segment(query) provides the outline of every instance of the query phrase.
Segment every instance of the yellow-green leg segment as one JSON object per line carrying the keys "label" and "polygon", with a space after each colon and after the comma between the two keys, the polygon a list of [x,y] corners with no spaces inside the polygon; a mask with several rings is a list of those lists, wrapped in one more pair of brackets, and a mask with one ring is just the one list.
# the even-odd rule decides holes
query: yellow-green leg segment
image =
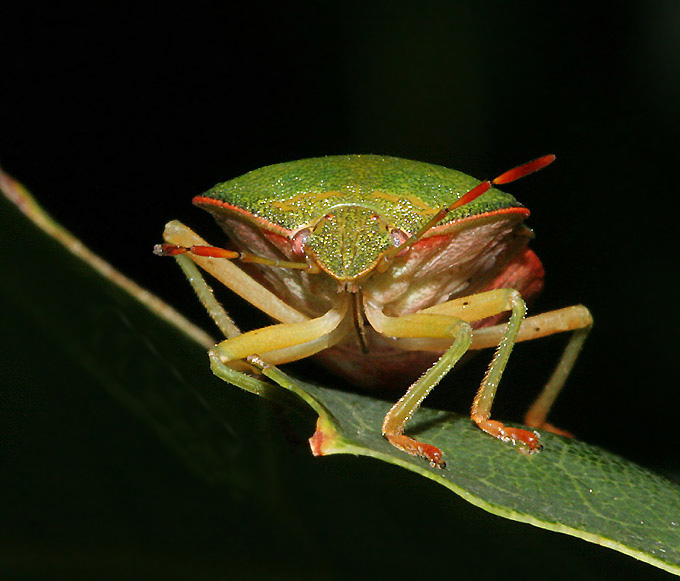
{"label": "yellow-green leg segment", "polygon": [[[501,378],[513,348],[522,330],[526,306],[519,292],[512,289],[496,289],[491,291],[452,300],[416,313],[399,317],[386,317],[380,308],[370,303],[370,297],[366,302],[366,314],[371,325],[379,332],[388,336],[402,338],[450,338],[453,342],[438,361],[416,382],[387,414],[383,424],[383,433],[395,446],[412,454],[426,457],[434,466],[443,466],[441,453],[436,447],[417,441],[403,434],[406,424],[432,389],[455,364],[469,348],[480,348],[487,345],[475,345],[476,332],[472,332],[469,323],[505,312],[511,312],[508,322],[493,328],[487,335],[487,341],[492,338],[497,348],[472,405],[471,417],[482,430],[498,439],[518,445],[521,451],[531,454],[541,448],[538,435],[525,429],[511,428],[490,418],[492,404]],[[578,350],[574,345],[559,367],[553,386],[545,397],[545,402],[560,389]],[[549,324],[544,326],[543,334],[550,334]],[[547,410],[539,406],[539,414]]]}
{"label": "yellow-green leg segment", "polygon": [[469,324],[457,318],[439,315],[415,314],[396,318],[384,317],[381,321],[381,332],[396,337],[446,337],[452,339],[452,345],[415,383],[410,386],[406,393],[389,411],[383,420],[382,433],[394,446],[406,452],[427,458],[433,466],[444,467],[441,451],[434,446],[416,440],[404,434],[405,426],[425,398],[431,391],[459,360],[469,347],[471,342],[472,330]]}
{"label": "yellow-green leg segment", "polygon": [[[525,341],[539,338],[562,332],[573,332],[552,375],[525,415],[524,424],[534,428],[542,428],[558,434],[572,436],[568,431],[558,428],[546,421],[547,416],[554,402],[562,389],[592,327],[593,319],[588,309],[580,304],[536,315],[525,319],[520,328],[516,341]],[[503,325],[475,330],[471,349],[478,349],[498,345],[504,331]]]}
{"label": "yellow-green leg segment", "polygon": [[[226,339],[209,351],[212,372],[220,378],[245,390],[269,397],[274,397],[280,390],[273,392],[270,384],[254,376],[273,364],[303,358],[325,349],[341,340],[347,331],[346,326],[341,325],[347,308],[346,302],[339,302],[338,306],[321,317],[296,323],[285,323],[274,325],[242,334],[224,309],[215,298],[211,287],[205,280],[190,254],[182,254],[175,257],[198,297]],[[250,278],[248,283],[254,287],[260,284]],[[265,354],[265,358],[259,357],[260,352]]]}

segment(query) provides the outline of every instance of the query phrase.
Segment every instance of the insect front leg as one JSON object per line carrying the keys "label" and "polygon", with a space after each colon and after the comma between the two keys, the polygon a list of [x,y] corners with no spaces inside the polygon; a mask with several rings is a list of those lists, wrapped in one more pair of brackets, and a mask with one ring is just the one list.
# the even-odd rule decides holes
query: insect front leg
{"label": "insect front leg", "polygon": [[[301,403],[296,399],[289,401],[291,379],[275,367],[275,363],[282,363],[308,357],[335,344],[344,338],[350,327],[345,323],[346,304],[341,303],[322,317],[299,323],[282,323],[255,330],[224,340],[213,348],[209,354],[213,373],[225,381],[247,390],[273,399],[285,401],[293,405]],[[262,374],[285,389],[272,391],[271,384],[264,384],[267,388],[262,388],[259,384],[252,388],[253,378],[233,369],[245,361]]]}
{"label": "insect front leg", "polygon": [[[202,303],[222,333],[227,337],[237,337],[241,332],[228,314],[215,298],[212,289],[205,280],[195,263],[186,255],[176,256],[176,260]],[[268,396],[271,391],[271,385],[246,372],[260,371],[259,366],[254,366],[245,361],[235,362],[230,368],[223,364],[222,374],[216,372],[213,359],[215,358],[214,350],[210,350],[211,367],[217,376],[249,392],[264,396]]]}
{"label": "insect front leg", "polygon": [[[188,257],[195,263],[218,280],[225,286],[274,319],[286,323],[302,322],[310,318],[290,306],[243,271],[230,260],[225,258],[206,257],[188,253],[174,258]],[[166,225],[163,236],[167,243],[182,247],[201,246],[209,246],[207,242],[185,225],[177,221],[171,221]]]}
{"label": "insect front leg", "polygon": [[347,301],[340,301],[336,307],[320,317],[299,323],[281,323],[258,329],[229,338],[216,345],[213,350],[225,364],[242,360],[257,354],[261,355],[264,360],[271,363],[272,358],[277,364],[307,357],[327,348],[340,341],[347,334],[347,327],[339,324],[344,320],[347,309]]}
{"label": "insect front leg", "polygon": [[[324,316],[310,320],[300,314],[302,321],[298,323],[283,323],[242,334],[224,309],[215,298],[212,290],[197,267],[198,263],[216,276],[223,277],[230,275],[229,280],[236,285],[248,299],[255,297],[254,304],[260,307],[259,300],[264,298],[265,304],[276,310],[278,304],[266,301],[269,291],[228,261],[198,257],[185,253],[175,257],[201,302],[226,338],[210,351],[211,368],[216,375],[226,381],[253,393],[271,397],[271,385],[252,375],[262,373],[266,366],[307,357],[340,341],[346,332],[346,326],[340,325],[348,306],[342,302]],[[199,238],[191,230],[179,223],[170,223],[170,237],[166,229],[166,241],[169,236],[172,241],[191,242]],[[290,318],[295,318],[296,311],[287,312],[277,309]],[[258,353],[266,353],[266,359],[258,358]]]}

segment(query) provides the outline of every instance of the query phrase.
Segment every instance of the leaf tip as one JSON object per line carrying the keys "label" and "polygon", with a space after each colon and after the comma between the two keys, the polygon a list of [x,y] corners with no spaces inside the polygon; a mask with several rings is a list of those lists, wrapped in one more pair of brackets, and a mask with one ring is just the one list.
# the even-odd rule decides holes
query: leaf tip
{"label": "leaf tip", "polygon": [[320,416],[317,421],[316,429],[309,442],[312,453],[315,456],[324,456],[332,453],[335,447],[335,443],[337,439],[337,432],[327,419],[322,416]]}

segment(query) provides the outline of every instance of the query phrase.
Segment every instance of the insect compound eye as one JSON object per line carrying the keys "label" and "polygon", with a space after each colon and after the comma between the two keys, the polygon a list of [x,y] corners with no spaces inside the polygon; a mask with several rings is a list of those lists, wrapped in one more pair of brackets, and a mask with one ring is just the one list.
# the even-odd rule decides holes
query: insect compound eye
{"label": "insect compound eye", "polygon": [[395,247],[400,247],[409,237],[401,230],[397,228],[392,228],[390,231],[390,235],[393,243]]}
{"label": "insect compound eye", "polygon": [[310,228],[304,228],[293,235],[292,240],[292,249],[296,255],[305,256],[305,246],[311,234]]}

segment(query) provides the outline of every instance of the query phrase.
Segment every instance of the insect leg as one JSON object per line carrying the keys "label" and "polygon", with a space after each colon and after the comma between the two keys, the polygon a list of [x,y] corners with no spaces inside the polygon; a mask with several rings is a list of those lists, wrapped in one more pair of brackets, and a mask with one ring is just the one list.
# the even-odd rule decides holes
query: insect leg
{"label": "insect leg", "polygon": [[[181,255],[176,257],[178,263],[204,306],[222,333],[227,337],[234,337],[240,334],[239,329],[216,299],[211,288],[204,279],[195,263],[188,256]],[[257,370],[257,366],[250,365],[245,361],[234,362],[230,369],[220,362],[225,369],[223,374],[217,373],[213,364],[215,356],[212,349],[209,353],[211,360],[211,366],[216,375],[229,382],[249,392],[268,397],[272,386],[258,378],[243,372]]]}
{"label": "insect leg", "polygon": [[[526,310],[526,306],[519,292],[513,289],[497,289],[452,300],[420,311],[420,313],[441,314],[458,317],[470,322],[508,311],[510,311],[510,317],[507,323],[500,325],[494,335],[496,351],[473,402],[471,413],[471,417],[483,431],[501,440],[519,444],[523,452],[532,453],[540,448],[540,442],[535,434],[526,430],[508,427],[500,422],[490,419],[490,412],[500,379],[504,371],[512,349],[520,331]],[[474,331],[472,346],[479,331]]]}
{"label": "insect leg", "polygon": [[[188,257],[234,292],[276,320],[286,323],[301,322],[309,319],[308,317],[288,305],[278,297],[260,284],[238,267],[231,260],[220,258],[198,256],[187,253]],[[186,226],[176,220],[165,225],[164,238],[168,243],[186,247],[207,245],[207,242]]]}
{"label": "insect leg", "polygon": [[[209,351],[211,367],[215,375],[226,381],[253,393],[275,399],[281,399],[281,390],[272,391],[272,385],[243,371],[259,372],[275,363],[290,361],[306,357],[330,346],[341,340],[348,326],[340,324],[347,309],[346,304],[340,303],[337,309],[331,311],[322,317],[297,323],[281,324],[254,331],[243,335],[214,296],[212,289],[205,280],[193,260],[184,253],[175,257],[204,306],[227,339]],[[267,352],[267,361],[253,354],[259,352]],[[236,353],[228,351],[229,346],[236,347]]]}
{"label": "insect leg", "polygon": [[[524,320],[515,341],[526,341],[562,332],[574,331],[573,332],[550,378],[525,415],[524,421],[526,425],[537,428],[543,428],[556,433],[567,435],[571,434],[546,422],[546,418],[554,402],[562,388],[592,327],[593,319],[588,309],[581,305],[577,305],[536,315]],[[475,330],[471,350],[497,345],[502,335],[503,325]]]}
{"label": "insect leg", "polygon": [[526,305],[519,292],[513,289],[499,289],[491,292],[498,293],[501,302],[498,312],[510,310],[511,314],[509,319],[505,326],[505,330],[483,380],[473,401],[471,413],[471,417],[483,431],[503,441],[519,444],[521,451],[530,454],[541,449],[541,445],[537,435],[526,430],[507,427],[500,422],[490,419],[490,412],[500,379],[505,368],[520,329],[526,310]]}
{"label": "insect leg", "polygon": [[307,344],[313,344],[313,350],[299,353],[299,358],[305,357],[313,353],[327,348],[342,338],[342,334],[332,334],[343,320],[347,311],[347,302],[341,301],[338,306],[321,317],[298,323],[281,323],[258,329],[226,339],[217,345],[214,349],[224,363],[240,360],[256,354],[264,356],[265,361],[267,352],[275,352]]}
{"label": "insect leg", "polygon": [[435,446],[418,441],[404,434],[405,426],[430,392],[457,362],[467,350],[470,344],[472,331],[470,325],[457,318],[443,315],[415,314],[398,317],[387,317],[377,309],[370,307],[366,311],[369,322],[378,332],[394,337],[439,337],[452,339],[452,343],[440,358],[414,383],[409,387],[406,393],[387,413],[383,422],[382,433],[394,446],[410,454],[421,456],[429,460],[432,466],[444,467],[441,451]]}
{"label": "insect leg", "polygon": [[[209,351],[212,371],[215,375],[226,381],[253,393],[276,399],[281,399],[281,393],[271,393],[271,385],[263,382],[253,383],[254,378],[235,369],[246,362],[253,369],[276,381],[282,374],[277,374],[273,363],[281,360],[288,361],[309,356],[340,341],[348,331],[348,325],[342,325],[346,310],[346,303],[339,308],[331,310],[321,317],[300,323],[282,323],[244,333],[221,342]],[[270,360],[270,353],[275,361]]]}

